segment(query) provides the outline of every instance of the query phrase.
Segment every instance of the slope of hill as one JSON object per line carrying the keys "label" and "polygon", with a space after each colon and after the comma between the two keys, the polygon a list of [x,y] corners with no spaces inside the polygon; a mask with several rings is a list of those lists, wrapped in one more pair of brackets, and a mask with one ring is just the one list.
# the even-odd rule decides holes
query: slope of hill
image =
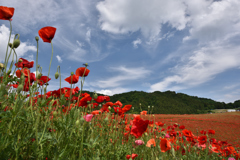
{"label": "slope of hill", "polygon": [[[200,98],[195,96],[191,96],[181,93],[177,93],[173,91],[169,91],[163,92],[157,91],[150,93],[145,92],[141,91],[132,91],[130,92],[123,93],[119,94],[116,94],[112,96],[109,96],[111,102],[116,102],[118,99],[123,105],[130,104],[134,107],[134,112],[139,113],[142,108],[142,110],[146,110],[155,114],[197,114],[210,112],[211,109],[229,109],[236,108],[240,107],[240,100],[236,101],[232,103],[217,102],[213,100],[205,98]],[[86,91],[82,91],[88,93],[92,95],[92,92]],[[140,108],[140,102],[141,104],[141,109]],[[102,94],[97,94],[100,95],[104,95]]]}

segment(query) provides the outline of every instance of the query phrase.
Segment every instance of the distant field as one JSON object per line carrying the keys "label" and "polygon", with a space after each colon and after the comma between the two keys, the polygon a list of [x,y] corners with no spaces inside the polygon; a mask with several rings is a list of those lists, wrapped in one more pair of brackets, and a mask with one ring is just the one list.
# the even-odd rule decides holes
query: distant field
{"label": "distant field", "polygon": [[234,145],[232,146],[240,145],[240,112],[226,112],[224,113],[202,114],[180,115],[178,115],[156,114],[154,118],[145,116],[147,117],[144,119],[149,119],[147,118],[154,119],[155,117],[155,121],[159,121],[164,123],[167,125],[163,127],[165,128],[172,124],[177,123],[186,127],[186,129],[191,130],[194,134],[195,135],[200,135],[200,131],[202,130],[206,130],[206,131],[210,129],[215,130],[216,134],[211,137],[221,141],[227,141],[228,143]]}
{"label": "distant field", "polygon": [[230,109],[215,109],[213,110],[212,111],[212,112],[217,113],[222,113],[220,112],[224,113],[222,112],[228,112],[226,111]]}

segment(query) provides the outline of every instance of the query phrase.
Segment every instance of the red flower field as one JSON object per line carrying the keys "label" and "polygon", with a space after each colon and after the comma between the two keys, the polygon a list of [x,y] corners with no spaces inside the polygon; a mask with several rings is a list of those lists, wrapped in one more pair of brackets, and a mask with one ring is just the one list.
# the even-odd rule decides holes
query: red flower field
{"label": "red flower field", "polygon": [[168,128],[166,127],[177,123],[186,127],[187,129],[192,131],[194,135],[199,136],[204,134],[199,133],[203,130],[207,132],[210,130],[214,130],[215,132],[216,133],[211,135],[211,138],[214,138],[219,141],[225,141],[230,144],[234,146],[238,146],[240,143],[240,112],[227,112],[225,113],[203,114],[195,115],[197,114],[187,115],[174,115],[160,114],[154,115],[154,117],[149,115],[144,118],[144,119],[148,119],[163,122],[161,123],[167,124],[162,128]]}

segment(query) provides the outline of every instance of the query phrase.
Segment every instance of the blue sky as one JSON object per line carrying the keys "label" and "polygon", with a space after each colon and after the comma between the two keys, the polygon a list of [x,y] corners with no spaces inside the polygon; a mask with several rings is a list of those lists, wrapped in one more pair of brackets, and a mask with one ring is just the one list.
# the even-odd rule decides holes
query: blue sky
{"label": "blue sky", "polygon": [[[0,0],[0,6],[14,7],[15,11],[12,22],[13,28],[13,34],[20,33],[21,45],[16,50],[18,56],[36,62],[36,45],[35,36],[39,36],[37,31],[46,26],[52,26],[57,28],[53,42],[54,52],[50,75],[52,79],[49,83],[48,90],[55,90],[59,88],[59,79],[55,81],[54,74],[59,64],[61,68],[62,87],[71,87],[63,80],[67,77],[84,63],[88,63],[90,72],[84,83],[84,90],[95,91],[108,95],[132,91],[143,91],[147,92],[172,90],[190,95],[207,98],[228,103],[240,99],[240,0],[224,0],[220,1],[206,0],[113,0],[45,0],[38,1],[25,0]],[[51,54],[51,44],[45,43],[40,39],[39,44],[39,58],[38,62],[43,68],[43,75],[47,75]],[[10,25],[8,21],[0,20],[0,62],[4,61]],[[30,70],[35,72],[35,67]],[[79,88],[81,83],[76,83]]]}

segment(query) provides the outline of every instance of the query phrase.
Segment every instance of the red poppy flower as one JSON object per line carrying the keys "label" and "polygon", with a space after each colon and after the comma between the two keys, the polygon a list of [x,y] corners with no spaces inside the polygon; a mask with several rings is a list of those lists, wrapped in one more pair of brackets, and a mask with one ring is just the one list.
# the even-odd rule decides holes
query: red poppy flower
{"label": "red poppy flower", "polygon": [[19,70],[16,71],[16,75],[19,79],[21,76],[21,71]]}
{"label": "red poppy flower", "polygon": [[215,134],[215,131],[214,130],[210,130],[209,129],[208,134]]}
{"label": "red poppy flower", "polygon": [[126,158],[129,159],[131,158],[133,160],[137,157],[138,157],[138,155],[133,153],[132,155],[127,155]]}
{"label": "red poppy flower", "polygon": [[200,130],[200,133],[206,135],[206,131],[202,130],[201,132]]}
{"label": "red poppy flower", "polygon": [[[119,101],[117,101],[113,104],[116,106],[122,107],[122,103]],[[109,98],[109,100],[110,100],[110,99]]]}
{"label": "red poppy flower", "polygon": [[147,111],[143,111],[139,113],[142,115],[147,115]]}
{"label": "red poppy flower", "polygon": [[94,99],[96,102],[101,103],[105,100],[105,96],[98,96],[97,99]]}
{"label": "red poppy flower", "polygon": [[161,127],[164,126],[164,123],[160,122],[155,122],[156,125]]}
{"label": "red poppy flower", "polygon": [[126,112],[130,110],[132,106],[133,105],[125,105],[122,109],[123,112]]}
{"label": "red poppy flower", "polygon": [[165,138],[164,139],[160,138],[161,139],[160,144],[161,152],[165,152],[171,149],[171,146],[169,141]]}
{"label": "red poppy flower", "polygon": [[52,79],[47,76],[41,76],[40,80],[39,78],[38,80],[38,84],[42,86],[44,84],[50,81]]}
{"label": "red poppy flower", "polygon": [[23,67],[32,68],[34,64],[34,61],[29,62],[28,60],[24,59],[25,58],[20,58],[19,61],[21,59],[22,61],[23,62],[19,62],[15,63],[15,66],[19,68],[25,68]]}
{"label": "red poppy flower", "polygon": [[118,107],[113,107],[116,114],[120,115],[119,116],[123,114],[124,112],[123,113],[122,108]]}
{"label": "red poppy flower", "polygon": [[189,130],[186,129],[181,132],[185,135],[183,136],[189,137],[193,137],[194,136],[192,132]]}
{"label": "red poppy flower", "polygon": [[150,147],[153,145],[155,148],[156,144],[155,139],[150,139],[147,143],[148,144],[145,146]]}
{"label": "red poppy flower", "polygon": [[207,141],[207,136],[199,136],[201,137],[197,137],[199,138],[197,139],[200,145],[205,144]]}
{"label": "red poppy flower", "polygon": [[11,20],[12,16],[13,16],[14,12],[15,9],[11,7],[0,6],[0,19],[3,20]]}
{"label": "red poppy flower", "polygon": [[[84,76],[84,77],[88,76],[88,75],[90,71],[90,70],[86,68],[85,67],[81,67],[76,70],[76,75],[81,77]],[[84,70],[86,69],[86,71]],[[85,71],[85,74],[84,72]],[[83,76],[83,74],[84,74],[84,75]]]}
{"label": "red poppy flower", "polygon": [[185,126],[181,125],[180,127],[179,125],[179,129],[185,129]]}
{"label": "red poppy flower", "polygon": [[133,125],[131,129],[131,133],[129,133],[133,135],[137,138],[139,138],[146,130],[148,126],[149,120],[144,120],[139,117],[137,117],[133,119]]}
{"label": "red poppy flower", "polygon": [[[70,84],[73,84],[77,83],[79,79],[79,76],[73,75],[72,75],[68,77],[64,80],[66,81]],[[71,83],[71,82],[72,82],[73,83]]]}
{"label": "red poppy flower", "polygon": [[56,28],[50,26],[46,26],[48,27],[45,27],[39,30],[38,32],[40,37],[42,38],[43,42],[46,42],[51,43],[51,41],[54,37],[56,30]]}

